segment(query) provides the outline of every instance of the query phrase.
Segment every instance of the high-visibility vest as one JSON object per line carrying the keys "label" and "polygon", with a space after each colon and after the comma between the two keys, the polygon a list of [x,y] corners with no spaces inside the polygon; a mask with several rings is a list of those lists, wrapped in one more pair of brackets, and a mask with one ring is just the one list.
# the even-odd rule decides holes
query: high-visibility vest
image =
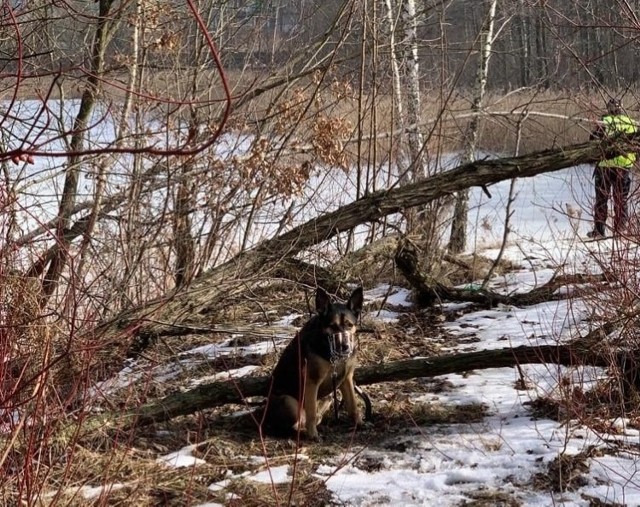
{"label": "high-visibility vest", "polygon": [[[606,136],[612,138],[619,134],[631,134],[637,132],[637,126],[635,121],[625,114],[618,115],[605,115],[602,119],[604,126],[604,132]],[[632,152],[626,154],[617,156],[613,158],[598,162],[598,167],[613,167],[628,168],[632,167],[636,160],[636,154]]]}

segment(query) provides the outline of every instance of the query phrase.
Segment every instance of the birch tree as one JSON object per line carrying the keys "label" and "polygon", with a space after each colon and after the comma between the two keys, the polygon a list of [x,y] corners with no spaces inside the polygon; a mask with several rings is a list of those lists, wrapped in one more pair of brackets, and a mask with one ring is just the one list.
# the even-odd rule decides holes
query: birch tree
{"label": "birch tree", "polygon": [[[399,65],[395,38],[396,22],[395,10],[391,0],[381,0],[381,5],[383,13],[383,32],[387,39],[389,50],[389,62],[391,69],[392,80],[393,100],[395,126],[399,132],[404,132],[405,123],[401,82],[400,66]],[[403,173],[407,169],[402,166],[404,161],[402,155],[397,159],[400,166],[400,172]]]}
{"label": "birch tree", "polygon": [[[394,125],[400,133],[400,148],[397,162],[401,181],[406,182],[415,181],[425,176],[422,160],[423,138],[419,129],[421,105],[419,73],[418,40],[418,20],[414,0],[410,0],[400,3],[393,0],[381,0],[384,33],[387,39],[389,49],[388,53],[392,80],[394,114]],[[396,29],[401,26],[401,44],[396,43]]]}
{"label": "birch tree", "polygon": [[[487,12],[479,36],[480,54],[472,102],[472,113],[481,113],[488,77],[489,64],[494,40],[494,29],[497,5],[497,0],[486,0]],[[469,193],[468,189],[457,193],[449,243],[449,249],[451,253],[458,253],[464,250],[466,245]],[[462,163],[474,162],[479,132],[480,114],[474,114],[471,119],[468,128]]]}
{"label": "birch tree", "polygon": [[407,124],[408,143],[411,160],[409,168],[412,180],[417,181],[425,176],[422,153],[423,149],[423,137],[419,129],[421,108],[419,62],[418,55],[418,36],[417,32],[418,20],[414,0],[406,0],[401,4],[404,35],[404,52],[403,56],[406,69],[404,77],[404,87],[407,91]]}

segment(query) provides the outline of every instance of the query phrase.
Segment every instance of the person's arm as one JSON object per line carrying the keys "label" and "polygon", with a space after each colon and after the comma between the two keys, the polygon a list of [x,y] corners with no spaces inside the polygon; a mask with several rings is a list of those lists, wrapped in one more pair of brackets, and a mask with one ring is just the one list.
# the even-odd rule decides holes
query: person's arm
{"label": "person's arm", "polygon": [[591,133],[589,139],[589,140],[602,139],[605,137],[605,133],[604,126],[602,125],[598,125]]}

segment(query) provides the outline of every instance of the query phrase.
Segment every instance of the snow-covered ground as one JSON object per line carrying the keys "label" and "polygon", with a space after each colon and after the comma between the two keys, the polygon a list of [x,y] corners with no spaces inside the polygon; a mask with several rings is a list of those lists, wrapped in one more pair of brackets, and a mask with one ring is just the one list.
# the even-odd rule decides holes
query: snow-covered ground
{"label": "snow-covered ground", "polygon": [[[375,448],[352,448],[344,455],[315,464],[315,475],[325,481],[337,505],[362,506],[378,505],[409,506],[460,506],[482,493],[506,495],[518,505],[536,507],[555,505],[573,506],[610,505],[640,505],[640,484],[636,479],[638,458],[632,451],[618,452],[615,446],[637,445],[640,431],[626,427],[626,420],[613,421],[611,434],[596,433],[577,423],[563,424],[531,414],[525,403],[542,396],[552,395],[558,388],[558,378],[574,375],[585,389],[603,373],[597,368],[568,369],[552,365],[523,365],[522,369],[528,382],[527,388],[515,388],[520,375],[514,367],[478,370],[469,375],[446,375],[449,388],[438,394],[416,394],[410,401],[416,404],[440,403],[444,406],[482,404],[488,408],[488,415],[480,421],[463,424],[417,426],[391,438],[381,434]],[[552,342],[575,330],[583,310],[578,301],[559,301],[523,308],[505,307],[468,313],[456,320],[444,324],[449,333],[468,334],[472,328],[481,341],[473,344],[475,350],[490,349]],[[549,464],[561,454],[573,456],[586,452],[593,445],[606,451],[586,459],[589,469],[584,473],[583,485],[574,491],[555,493],[533,487],[534,476],[545,473]],[[234,479],[281,484],[291,481],[289,465],[267,466],[268,460],[264,458],[262,471],[231,474],[225,480],[211,484],[210,489],[219,493]],[[160,458],[170,467],[198,466],[199,460],[191,455],[193,445]],[[392,288],[394,305],[409,306],[406,290]],[[373,301],[388,291],[388,285],[366,290],[365,301]],[[506,252],[517,254],[526,243],[522,241],[518,248],[510,247]],[[384,402],[375,401],[378,410],[384,410]],[[302,453],[297,459],[308,461],[308,457]],[[375,470],[369,465],[376,462]]]}
{"label": "snow-covered ground", "polygon": [[[488,406],[488,415],[480,422],[410,428],[404,436],[380,437],[383,445],[388,437],[387,447],[349,449],[348,455],[315,463],[314,475],[325,481],[337,505],[456,506],[470,502],[478,492],[503,492],[521,506],[541,506],[640,505],[640,485],[636,479],[638,458],[633,451],[615,452],[615,446],[621,443],[637,450],[640,434],[623,420],[617,421],[614,435],[596,434],[579,424],[564,424],[531,415],[524,403],[557,390],[560,376],[579,375],[583,386],[603,373],[594,368],[571,371],[551,365],[523,365],[522,369],[529,380],[528,389],[516,389],[517,370],[510,368],[480,370],[468,375],[446,375],[450,388],[437,394],[416,394],[410,401],[416,404],[440,403],[449,405],[476,403]],[[549,280],[559,266],[566,272],[598,270],[598,264],[591,262],[590,250],[606,248],[606,244],[583,244],[575,234],[588,231],[592,189],[591,167],[577,167],[516,182],[508,248],[503,257],[521,266],[520,270],[495,279],[494,288],[509,292],[526,291]],[[467,313],[442,325],[450,335],[465,336],[472,332],[478,340],[464,344],[464,351],[553,343],[581,332],[588,309],[583,301],[575,299],[538,304],[527,308],[504,307]],[[247,366],[211,377],[196,377],[196,362],[231,354],[263,354],[286,341],[285,336],[274,334],[275,338],[241,348],[218,343],[181,353],[175,363],[140,372],[134,362],[113,378],[96,387],[96,392],[106,393],[132,385],[144,375],[162,383],[185,371],[194,371],[189,388],[205,382],[250,374],[256,367]],[[39,158],[34,168],[20,167],[25,173],[15,177],[22,197],[21,234],[54,216],[62,182],[59,162],[49,167]],[[497,256],[503,234],[510,181],[491,186],[491,199],[476,189],[472,192],[469,222],[469,249],[490,257]],[[313,177],[294,211],[291,227],[351,200],[355,179],[338,172]],[[533,487],[532,479],[560,454],[577,455],[593,445],[612,452],[591,453],[582,485],[573,491],[555,494]],[[224,481],[212,483],[209,489],[221,493],[236,476],[259,483],[286,483],[291,480],[288,464],[267,468],[267,459],[255,458],[263,469],[254,473],[230,474]],[[399,309],[411,310],[410,292],[398,286],[387,300],[388,308],[367,317],[390,323],[399,317]],[[193,445],[158,458],[165,467],[199,467],[204,461],[193,455]],[[269,210],[264,221],[256,220],[253,242],[269,236],[275,225],[266,219],[279,215]],[[386,297],[389,286],[366,287],[366,302]],[[94,180],[83,175],[80,186],[87,201],[92,196]],[[99,484],[86,484],[80,492],[89,499],[102,491]],[[378,465],[375,470],[360,465],[373,459]],[[394,450],[393,439],[402,439],[402,451]],[[126,483],[109,485],[114,490],[126,487]],[[277,325],[286,327],[293,316]],[[100,135],[92,143],[106,142]],[[111,140],[112,131],[102,134]],[[303,453],[297,459],[309,460]]]}
{"label": "snow-covered ground", "polygon": [[[416,426],[393,436],[381,435],[375,448],[351,448],[343,455],[314,463],[314,475],[324,481],[337,505],[450,506],[467,505],[486,494],[488,499],[481,505],[492,505],[490,498],[497,498],[495,505],[549,506],[640,505],[640,484],[636,478],[639,431],[627,426],[628,420],[613,421],[611,434],[596,433],[576,422],[561,423],[532,414],[524,403],[557,392],[559,378],[575,377],[586,390],[603,372],[596,368],[569,369],[553,365],[522,365],[528,385],[518,385],[519,373],[515,368],[484,369],[465,375],[446,375],[448,388],[437,394],[415,394],[410,401],[415,404],[441,403],[445,406],[483,404],[489,414],[477,423]],[[589,228],[590,169],[578,168],[517,183],[518,193],[511,225],[513,232],[503,256],[522,268],[495,280],[494,289],[507,292],[526,291],[549,280],[559,265],[566,273],[599,269],[590,260],[593,251],[607,249],[607,243],[584,243],[576,239],[576,231],[585,232]],[[502,306],[491,310],[472,311],[441,325],[452,336],[474,335],[477,340],[463,345],[465,351],[494,349],[559,342],[586,330],[587,303],[576,298],[519,308]],[[508,186],[508,182],[491,187],[493,197],[490,201],[475,192],[475,213],[470,230],[475,246],[487,256],[497,255]],[[535,477],[546,472],[558,455],[576,456],[591,449],[595,445],[602,452],[589,452],[579,487],[556,494],[534,484]],[[259,456],[251,458],[262,467],[256,472],[240,472],[210,485],[210,490],[222,495],[233,479],[279,484],[291,482],[291,465],[268,466],[268,460]],[[384,285],[365,288],[366,303],[387,297],[388,310],[369,314],[368,318],[388,322],[398,318],[402,311],[411,311],[410,293],[406,289]],[[202,461],[192,455],[193,445],[159,458],[168,467],[198,467]],[[218,344],[181,353],[182,368],[192,356],[216,357],[230,353],[230,347]],[[233,353],[264,353],[275,343],[270,340]],[[132,367],[113,381],[118,387],[136,377]],[[252,372],[253,368],[241,368],[228,374],[235,377]],[[384,410],[384,401],[374,400],[378,410]],[[443,311],[454,310],[456,305],[444,304]],[[481,221],[492,225],[481,230],[477,226]],[[296,459],[310,461],[303,452]],[[278,325],[287,326],[291,319],[284,319]],[[205,379],[192,379],[193,386]],[[500,503],[499,498],[507,498],[510,503]],[[451,345],[451,353],[462,346]],[[168,375],[165,368],[157,375]],[[219,505],[211,502],[200,507]],[[377,467],[363,466],[375,462]]]}

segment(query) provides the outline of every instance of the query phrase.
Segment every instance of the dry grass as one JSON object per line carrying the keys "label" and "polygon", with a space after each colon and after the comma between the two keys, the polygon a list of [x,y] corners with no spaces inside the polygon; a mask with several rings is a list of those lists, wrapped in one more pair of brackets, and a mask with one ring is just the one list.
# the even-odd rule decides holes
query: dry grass
{"label": "dry grass", "polygon": [[591,448],[583,452],[573,455],[565,454],[561,454],[548,464],[547,471],[536,475],[533,480],[535,486],[539,489],[557,492],[570,491],[577,489],[587,484],[588,482],[585,476],[589,470],[588,460],[599,454],[595,448]]}
{"label": "dry grass", "polygon": [[[225,477],[226,471],[223,467],[203,464],[185,474],[183,469],[167,467],[155,461],[154,453],[142,450],[135,447],[111,448],[108,452],[97,452],[82,448],[76,448],[70,465],[66,472],[74,481],[66,481],[54,473],[51,478],[53,484],[59,481],[67,485],[60,493],[59,503],[63,505],[69,504],[78,506],[102,504],[111,505],[157,505],[186,506],[204,502],[211,497],[208,485]],[[89,489],[94,489],[95,498],[87,498],[82,494]],[[46,503],[47,499],[51,499],[51,493],[46,493],[41,500]]]}
{"label": "dry grass", "polygon": [[468,500],[464,500],[460,503],[460,507],[518,507],[523,504],[515,498],[512,494],[506,492],[495,490],[481,490],[481,491],[466,493],[469,498]]}
{"label": "dry grass", "polygon": [[[317,465],[324,463],[334,466],[349,453],[360,467],[376,467],[375,462],[357,461],[362,449],[389,450],[398,446],[405,436],[438,424],[466,424],[483,419],[487,409],[482,405],[446,406],[436,403],[415,402],[416,396],[438,393],[450,388],[446,383],[430,380],[416,380],[367,387],[374,402],[374,419],[354,432],[343,413],[338,421],[329,414],[321,425],[322,445],[275,439],[260,439],[255,423],[250,414],[237,415],[251,407],[230,405],[173,420],[167,423],[121,435],[94,434],[68,447],[50,442],[49,451],[52,457],[40,497],[41,503],[84,506],[95,505],[184,506],[213,501],[228,505],[270,506],[279,503],[283,505],[328,505],[332,499],[323,481],[314,475]],[[437,354],[439,343],[435,328],[429,328],[430,315],[408,318],[403,323],[381,326],[365,321],[361,338],[361,363]],[[150,402],[172,392],[185,389],[193,379],[217,373],[247,363],[248,359],[240,357],[205,361],[163,382],[141,377],[135,384],[109,396],[108,410],[144,401]],[[262,298],[258,312],[253,302],[238,306],[229,325],[244,329],[273,320],[294,310],[306,315],[307,304],[303,290],[292,284],[282,284],[279,291],[272,286],[270,299]],[[201,345],[222,342],[232,334],[212,334],[157,341],[137,362],[141,370],[157,371],[180,360],[196,358],[179,354]],[[171,468],[157,462],[157,458],[187,446],[194,446],[190,454],[203,462],[199,465],[188,468]],[[264,484],[251,480],[249,476],[275,466],[288,466],[293,479],[285,484]],[[268,373],[277,358],[276,352],[267,356],[254,358],[260,375]],[[244,345],[263,339],[247,332],[232,335],[236,343]],[[7,481],[1,490],[7,499],[15,499],[17,492]],[[223,481],[224,487],[219,489],[208,487]],[[415,329],[421,319],[424,333]],[[83,497],[90,491],[99,496],[91,498]]]}
{"label": "dry grass", "polygon": [[[361,103],[352,83],[328,74],[321,83],[313,75],[260,94],[241,108],[235,110],[227,125],[229,129],[253,132],[258,128],[273,135],[296,126],[295,144],[314,142],[318,151],[327,154],[326,142],[320,143],[323,133],[340,142],[330,147],[334,163],[354,163],[362,156],[371,163],[374,156],[379,164],[397,156],[398,135],[389,135],[394,129],[393,101],[390,94],[365,95]],[[479,150],[497,154],[513,155],[516,145],[518,122],[522,121],[520,154],[586,140],[603,108],[602,98],[596,94],[576,93],[571,95],[552,91],[521,90],[504,95],[491,93],[486,97],[480,124]],[[424,90],[421,118],[421,128],[426,144],[426,159],[437,160],[442,154],[461,150],[465,145],[470,119],[470,99],[462,92],[454,95],[445,103],[430,98],[442,96],[437,90]],[[215,117],[224,103],[218,72],[212,69],[200,70],[181,70],[149,73],[143,88],[147,96],[189,101],[192,79],[197,82],[199,99],[210,111],[202,114],[203,122]],[[273,77],[259,70],[226,72],[234,98],[241,101],[243,93],[269,82]],[[25,77],[18,90],[20,98],[35,98],[43,96],[51,85],[51,77]],[[107,102],[123,100],[127,76],[120,71],[108,76],[104,81],[103,99]],[[77,77],[68,76],[58,82],[64,87],[66,98],[79,97],[82,86]],[[6,78],[0,85],[0,94],[6,97],[13,95],[15,82]],[[288,160],[283,156],[279,161],[285,165],[296,165],[298,156]],[[60,97],[55,87],[51,99]]]}
{"label": "dry grass", "polygon": [[[440,379],[416,379],[409,381],[368,386],[367,390],[374,402],[375,418],[354,432],[343,416],[337,421],[329,414],[321,426],[322,444],[260,438],[251,416],[236,414],[248,407],[226,406],[115,437],[98,435],[69,449],[51,447],[50,452],[59,456],[58,461],[51,462],[41,500],[42,505],[50,504],[56,491],[58,504],[80,506],[99,505],[184,506],[207,502],[241,506],[300,505],[329,505],[333,499],[323,480],[314,475],[319,463],[336,467],[349,463],[363,470],[376,470],[384,465],[375,457],[387,451],[406,452],[414,445],[415,435],[437,425],[466,424],[483,421],[488,409],[482,405],[447,405],[423,400],[453,387]],[[438,354],[443,338],[437,329],[438,317],[434,312],[409,312],[398,324],[381,326],[365,321],[361,338],[361,362],[369,364],[420,355],[425,356]],[[261,309],[257,313],[252,302],[237,308],[237,326],[274,319],[295,309],[304,314],[306,303],[302,289],[284,283],[279,291],[273,291],[271,300],[261,299]],[[194,347],[227,339],[231,335],[216,334],[208,336],[188,336],[176,341],[160,340],[144,353],[147,367],[171,364],[180,354]],[[536,479],[535,486],[544,489],[564,490],[579,486],[587,459],[560,459]],[[172,379],[156,390],[137,385],[136,389],[146,389],[148,400],[185,387],[194,378],[222,371],[235,364],[212,360]],[[501,491],[482,491],[469,496],[461,505],[476,506],[500,505],[514,506],[519,504],[513,496]],[[193,446],[192,455],[203,463],[189,468],[171,468],[157,462],[157,458],[186,446]],[[251,480],[251,475],[280,465],[288,467],[291,481],[283,484],[265,484]],[[267,373],[277,356],[255,360],[261,374]],[[1,490],[8,504],[16,497],[8,481]],[[248,344],[260,339],[249,333],[235,337],[239,344]],[[96,498],[85,498],[88,488],[106,487]],[[501,442],[486,441],[485,446],[489,452]],[[380,453],[362,453],[366,448]],[[219,488],[209,488],[213,484],[224,484]]]}

